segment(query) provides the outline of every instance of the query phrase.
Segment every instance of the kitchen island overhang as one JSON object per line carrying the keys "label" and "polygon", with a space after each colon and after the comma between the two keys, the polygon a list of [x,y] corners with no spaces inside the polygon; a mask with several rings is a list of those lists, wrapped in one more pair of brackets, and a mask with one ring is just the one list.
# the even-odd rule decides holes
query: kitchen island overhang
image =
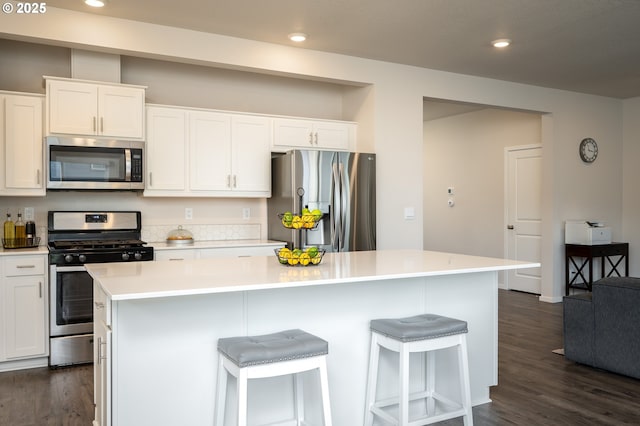
{"label": "kitchen island overhang", "polygon": [[[292,328],[301,328],[329,341],[329,376],[334,425],[362,424],[369,345],[369,321],[374,318],[406,316],[430,312],[462,319],[469,323],[469,351],[472,401],[476,405],[490,401],[489,387],[497,384],[497,303],[498,271],[541,266],[536,263],[418,250],[380,250],[368,252],[327,253],[319,266],[291,267],[279,264],[275,256],[120,264],[88,265],[87,269],[108,300],[112,347],[108,354],[111,369],[109,399],[112,424],[177,424],[187,419],[189,424],[212,424],[217,360],[216,342],[219,337],[261,334]],[[268,391],[265,385],[278,386],[284,391],[290,388],[287,381],[275,381],[257,384],[250,416],[286,417],[292,408],[286,393]],[[393,376],[380,378],[389,392],[395,390]],[[442,373],[452,370],[443,356]],[[412,360],[419,369],[420,361]]]}

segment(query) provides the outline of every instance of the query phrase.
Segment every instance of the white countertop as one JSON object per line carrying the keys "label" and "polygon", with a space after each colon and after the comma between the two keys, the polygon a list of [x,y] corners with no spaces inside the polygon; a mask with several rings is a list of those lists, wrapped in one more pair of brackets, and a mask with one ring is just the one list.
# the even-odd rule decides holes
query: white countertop
{"label": "white countertop", "polygon": [[86,265],[88,271],[113,300],[126,300],[243,291],[381,280],[458,274],[538,267],[539,263],[526,262],[439,252],[414,250],[380,250],[363,252],[326,253],[321,264],[304,267],[281,265],[275,256],[233,257],[170,261],[94,264]]}
{"label": "white countertop", "polygon": [[0,256],[23,255],[28,255],[41,254],[45,255],[48,254],[48,250],[47,246],[40,246],[28,248],[10,249],[5,249],[0,246]]}
{"label": "white countertop", "polygon": [[281,247],[285,244],[279,241],[265,240],[254,240],[219,240],[199,241],[195,241],[191,244],[169,244],[166,242],[155,242],[147,243],[147,246],[153,247],[156,250],[194,249],[213,248],[227,248],[244,247],[267,246]]}

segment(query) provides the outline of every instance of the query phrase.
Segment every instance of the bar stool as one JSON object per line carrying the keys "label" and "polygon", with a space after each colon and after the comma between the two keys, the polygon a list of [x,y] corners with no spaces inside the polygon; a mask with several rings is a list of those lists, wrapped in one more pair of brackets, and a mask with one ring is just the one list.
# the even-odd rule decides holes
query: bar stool
{"label": "bar stool", "polygon": [[261,336],[246,336],[223,338],[218,340],[219,361],[218,366],[218,380],[216,393],[215,426],[222,426],[224,421],[227,381],[229,373],[237,379],[237,426],[247,426],[248,398],[248,380],[288,375],[294,375],[293,385],[295,404],[294,414],[298,425],[309,425],[304,419],[303,388],[302,379],[298,373],[317,369],[320,377],[321,397],[324,426],[331,426],[331,418],[326,360],[328,352],[328,342],[302,330],[294,329]]}
{"label": "bar stool", "polygon": [[[371,334],[370,360],[366,398],[365,426],[372,426],[375,415],[392,424],[402,426],[412,426],[425,425],[456,417],[463,416],[465,426],[473,425],[466,340],[467,322],[432,314],[424,314],[406,318],[394,319],[375,319],[370,322]],[[439,393],[435,388],[435,350],[457,347],[457,355],[460,397],[459,403]],[[399,353],[399,396],[377,401],[376,396],[380,353],[381,347]],[[410,353],[426,351],[425,388],[422,392],[410,394],[409,387],[409,365]],[[416,400],[426,400],[426,415],[409,421],[409,403]],[[391,416],[389,409],[383,408],[398,405],[398,417]],[[436,408],[436,401],[440,402]]]}

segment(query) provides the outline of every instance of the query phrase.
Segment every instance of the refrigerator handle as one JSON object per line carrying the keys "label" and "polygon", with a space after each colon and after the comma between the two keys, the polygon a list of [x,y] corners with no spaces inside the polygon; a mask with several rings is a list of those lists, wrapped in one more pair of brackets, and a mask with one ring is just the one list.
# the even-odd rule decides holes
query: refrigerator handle
{"label": "refrigerator handle", "polygon": [[333,217],[330,218],[331,222],[331,246],[334,251],[338,251],[339,246],[340,224],[340,217],[342,210],[340,196],[340,178],[337,161],[332,163],[331,198],[331,204],[333,207],[333,212],[332,210]]}
{"label": "refrigerator handle", "polygon": [[344,251],[345,245],[346,222],[347,208],[347,193],[348,188],[345,187],[345,172],[343,163],[339,163],[340,189],[340,230],[339,247],[339,251]]}

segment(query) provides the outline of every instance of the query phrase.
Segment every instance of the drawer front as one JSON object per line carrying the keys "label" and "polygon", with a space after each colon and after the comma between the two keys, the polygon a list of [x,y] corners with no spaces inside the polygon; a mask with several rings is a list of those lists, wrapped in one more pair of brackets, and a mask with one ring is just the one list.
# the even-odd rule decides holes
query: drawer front
{"label": "drawer front", "polygon": [[627,254],[628,250],[628,246],[618,245],[612,245],[610,246],[605,246],[601,247],[593,246],[595,247],[591,254],[595,257],[604,256],[618,256]]}
{"label": "drawer front", "polygon": [[20,276],[41,275],[45,275],[46,265],[46,256],[8,256],[4,258],[5,276]]}
{"label": "drawer front", "polygon": [[233,257],[267,256],[275,256],[274,248],[279,248],[281,247],[267,246],[249,246],[245,247],[229,247],[223,248],[201,249],[199,253],[199,258]]}
{"label": "drawer front", "polygon": [[196,249],[180,249],[178,250],[154,250],[154,256],[156,261],[166,260],[175,261],[188,260],[196,258]]}

